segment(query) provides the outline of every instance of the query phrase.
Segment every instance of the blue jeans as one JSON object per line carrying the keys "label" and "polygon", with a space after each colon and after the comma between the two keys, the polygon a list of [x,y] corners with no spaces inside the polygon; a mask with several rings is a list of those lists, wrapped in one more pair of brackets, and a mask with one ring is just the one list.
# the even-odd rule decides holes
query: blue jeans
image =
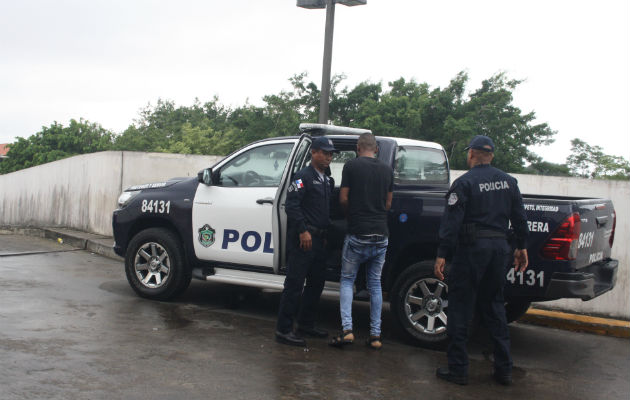
{"label": "blue jeans", "polygon": [[340,284],[340,306],[342,325],[343,330],[352,330],[352,312],[353,290],[357,273],[361,264],[366,264],[367,287],[370,295],[370,335],[378,337],[381,333],[381,319],[382,299],[381,274],[385,258],[388,242],[387,238],[378,242],[361,240],[353,235],[346,235],[342,255],[342,264]]}

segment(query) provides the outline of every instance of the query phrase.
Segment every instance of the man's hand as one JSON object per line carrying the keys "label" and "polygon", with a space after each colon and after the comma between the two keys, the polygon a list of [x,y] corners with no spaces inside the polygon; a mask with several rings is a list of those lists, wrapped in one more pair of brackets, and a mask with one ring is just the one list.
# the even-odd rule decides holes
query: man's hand
{"label": "man's hand", "polygon": [[438,279],[443,280],[444,280],[444,274],[443,276],[445,264],[445,258],[439,257],[437,257],[435,261],[434,270],[434,274]]}
{"label": "man's hand", "polygon": [[525,271],[528,265],[528,257],[527,250],[525,249],[516,249],[514,252],[514,263],[513,263],[515,271],[519,271],[521,272]]}
{"label": "man's hand", "polygon": [[300,233],[299,237],[300,241],[300,248],[304,251],[310,251],[312,248],[312,238],[310,233],[308,230],[301,233]]}

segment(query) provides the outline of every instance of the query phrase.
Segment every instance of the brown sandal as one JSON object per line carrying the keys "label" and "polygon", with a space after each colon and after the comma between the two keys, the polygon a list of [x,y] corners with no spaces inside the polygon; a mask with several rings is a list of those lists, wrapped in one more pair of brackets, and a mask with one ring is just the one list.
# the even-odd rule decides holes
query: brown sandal
{"label": "brown sandal", "polygon": [[331,339],[328,343],[329,345],[333,347],[342,348],[346,345],[352,344],[354,340],[353,330],[343,330],[342,333],[332,338]]}
{"label": "brown sandal", "polygon": [[380,350],[382,347],[382,343],[381,336],[373,336],[371,335],[366,341],[366,345],[371,348],[375,350]]}

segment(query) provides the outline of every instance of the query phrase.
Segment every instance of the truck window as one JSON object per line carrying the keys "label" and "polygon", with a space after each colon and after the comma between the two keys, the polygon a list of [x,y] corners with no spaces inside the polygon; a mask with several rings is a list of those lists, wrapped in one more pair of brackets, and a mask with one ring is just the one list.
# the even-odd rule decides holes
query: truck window
{"label": "truck window", "polygon": [[444,153],[440,150],[420,147],[404,146],[400,146],[397,150],[395,163],[394,178],[394,183],[402,185],[421,185],[431,183],[448,183],[448,174],[447,161]]}
{"label": "truck window", "polygon": [[283,143],[281,144],[263,145],[242,153],[224,165],[219,172],[219,185],[224,186],[229,186],[270,187],[278,187],[290,153],[294,144],[292,143]]}
{"label": "truck window", "polygon": [[310,159],[310,151],[311,140],[304,140],[300,143],[300,147],[297,151],[291,175],[291,180],[293,177],[297,172],[303,168]]}
{"label": "truck window", "polygon": [[341,185],[343,167],[346,162],[357,157],[357,154],[355,150],[342,150],[338,153],[334,153],[330,164],[331,174],[332,177],[335,181],[335,186],[338,187]]}

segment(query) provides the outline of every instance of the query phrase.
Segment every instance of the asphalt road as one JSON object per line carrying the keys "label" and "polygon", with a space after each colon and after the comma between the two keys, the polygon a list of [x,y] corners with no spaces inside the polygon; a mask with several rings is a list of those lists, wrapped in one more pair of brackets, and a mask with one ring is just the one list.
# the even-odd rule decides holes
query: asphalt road
{"label": "asphalt road", "polygon": [[[630,349],[629,340],[570,332],[516,323],[511,326],[515,385],[503,388],[491,380],[487,341],[482,333],[476,334],[470,346],[471,360],[470,385],[463,387],[439,381],[434,377],[435,367],[445,365],[445,353],[406,344],[392,329],[388,313],[384,313],[385,348],[378,352],[359,344],[340,350],[328,347],[324,340],[311,339],[308,350],[276,344],[273,337],[279,294],[195,281],[181,299],[170,303],[150,301],[137,297],[126,282],[122,263],[48,240],[24,236],[0,235],[0,399],[412,399],[628,399],[630,395]],[[338,330],[337,299],[323,299],[321,325],[331,330]],[[367,335],[368,308],[366,304],[355,303],[355,321],[360,338]]]}

